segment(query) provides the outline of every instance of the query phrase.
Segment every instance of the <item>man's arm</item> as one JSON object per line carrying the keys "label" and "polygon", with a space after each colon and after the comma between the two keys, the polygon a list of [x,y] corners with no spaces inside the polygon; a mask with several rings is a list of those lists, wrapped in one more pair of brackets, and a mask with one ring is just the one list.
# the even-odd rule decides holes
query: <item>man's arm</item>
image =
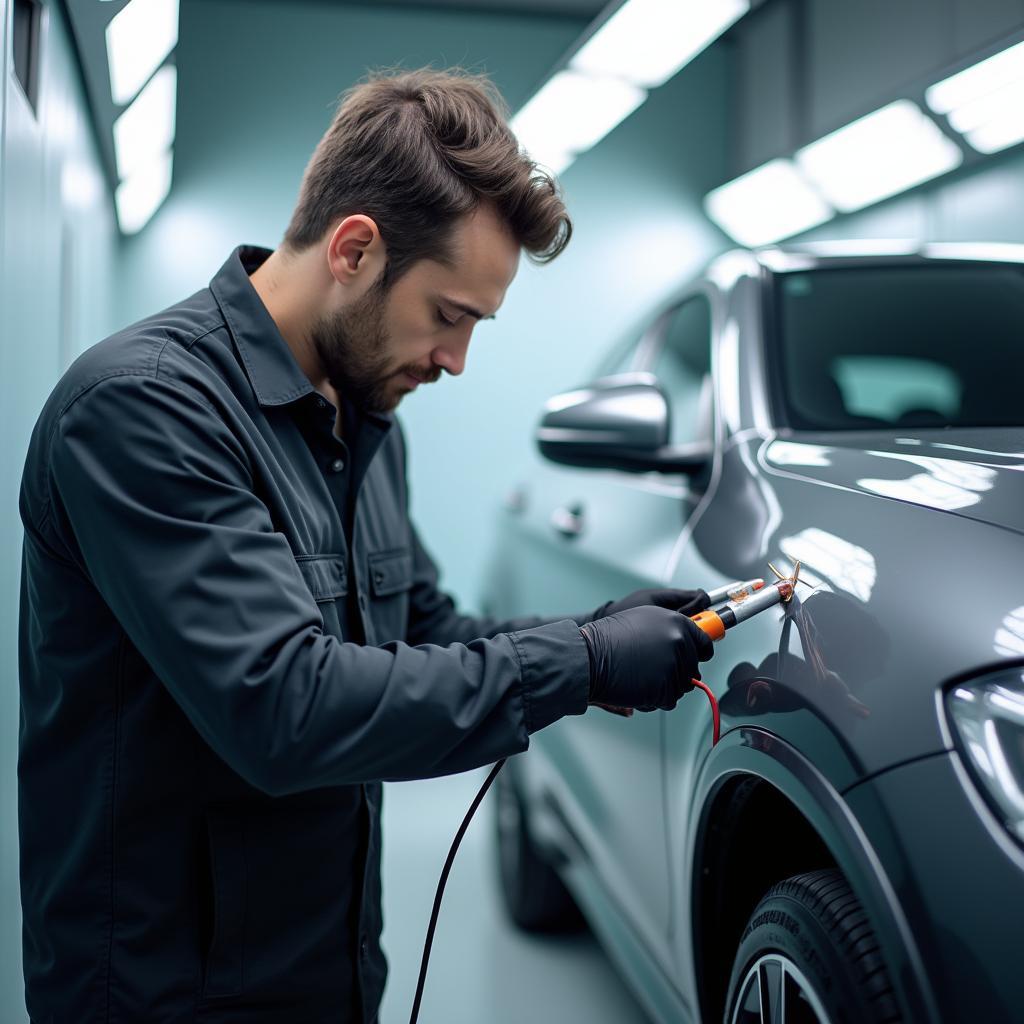
{"label": "man's arm", "polygon": [[158,376],[128,374],[111,377],[92,386],[61,414],[51,445],[51,488],[55,519],[70,554],[86,573],[132,642],[208,744],[245,780],[271,794],[364,781],[430,777],[465,770],[527,748],[529,734],[566,715],[586,711],[590,660],[580,631],[572,621],[441,646],[389,643],[377,648],[349,644],[323,633],[321,616],[287,544],[258,495],[246,451],[218,413],[193,388]]}

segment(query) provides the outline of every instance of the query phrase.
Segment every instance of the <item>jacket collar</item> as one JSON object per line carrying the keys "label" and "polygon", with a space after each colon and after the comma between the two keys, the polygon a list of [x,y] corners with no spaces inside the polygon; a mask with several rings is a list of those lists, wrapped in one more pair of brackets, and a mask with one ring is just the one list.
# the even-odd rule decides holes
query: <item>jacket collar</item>
{"label": "jacket collar", "polygon": [[234,250],[210,282],[210,287],[234,339],[250,383],[261,407],[285,404],[315,390],[309,379],[302,370],[249,279],[249,274],[256,270],[272,252],[259,246],[241,245]]}

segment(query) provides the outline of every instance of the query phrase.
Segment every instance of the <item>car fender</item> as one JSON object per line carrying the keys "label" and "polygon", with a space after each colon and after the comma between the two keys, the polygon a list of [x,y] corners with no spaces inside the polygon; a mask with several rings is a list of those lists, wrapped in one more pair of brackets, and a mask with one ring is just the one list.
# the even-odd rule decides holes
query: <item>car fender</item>
{"label": "car fender", "polygon": [[813,764],[794,747],[772,732],[754,727],[742,727],[727,732],[704,759],[695,779],[686,830],[687,844],[683,853],[682,876],[684,883],[680,904],[691,911],[682,918],[687,926],[674,929],[679,968],[692,973],[682,987],[698,993],[698,979],[702,974],[701,951],[696,941],[699,916],[699,886],[704,870],[711,870],[702,857],[715,798],[729,781],[739,776],[756,777],[771,785],[795,807],[821,839],[861,902],[874,927],[900,999],[910,1020],[939,1022],[941,1018],[931,996],[924,965],[915,937],[891,882],[865,832],[840,793]]}

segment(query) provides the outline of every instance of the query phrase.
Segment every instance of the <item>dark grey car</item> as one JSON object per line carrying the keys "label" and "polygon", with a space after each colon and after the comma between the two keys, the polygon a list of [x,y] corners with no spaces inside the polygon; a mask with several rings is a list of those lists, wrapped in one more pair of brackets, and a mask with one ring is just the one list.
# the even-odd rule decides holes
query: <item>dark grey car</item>
{"label": "dark grey car", "polygon": [[599,381],[549,402],[538,436],[547,464],[513,494],[487,604],[495,613],[550,612],[591,605],[640,586],[715,587],[802,565],[799,599],[730,630],[702,672],[721,704],[722,737],[712,750],[709,702],[696,690],[674,710],[623,718],[596,710],[543,731],[497,778],[502,883],[512,916],[526,928],[551,928],[581,910],[657,1021],[1019,1021],[1024,1019],[1024,258],[1011,247],[887,245],[873,252],[818,245],[727,254],[601,368]]}

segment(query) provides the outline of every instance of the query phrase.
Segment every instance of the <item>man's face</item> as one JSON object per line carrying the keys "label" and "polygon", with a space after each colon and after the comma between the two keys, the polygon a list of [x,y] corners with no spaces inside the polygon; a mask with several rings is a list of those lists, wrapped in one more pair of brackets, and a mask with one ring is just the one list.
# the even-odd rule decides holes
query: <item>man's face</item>
{"label": "man's face", "polygon": [[516,240],[485,203],[458,223],[454,235],[455,264],[452,270],[430,259],[417,262],[385,293],[375,281],[361,297],[318,319],[310,336],[331,387],[363,409],[377,413],[392,411],[418,384],[437,382],[443,370],[454,375],[462,373],[472,332],[478,319],[489,319],[499,307],[517,270],[520,250]]}

